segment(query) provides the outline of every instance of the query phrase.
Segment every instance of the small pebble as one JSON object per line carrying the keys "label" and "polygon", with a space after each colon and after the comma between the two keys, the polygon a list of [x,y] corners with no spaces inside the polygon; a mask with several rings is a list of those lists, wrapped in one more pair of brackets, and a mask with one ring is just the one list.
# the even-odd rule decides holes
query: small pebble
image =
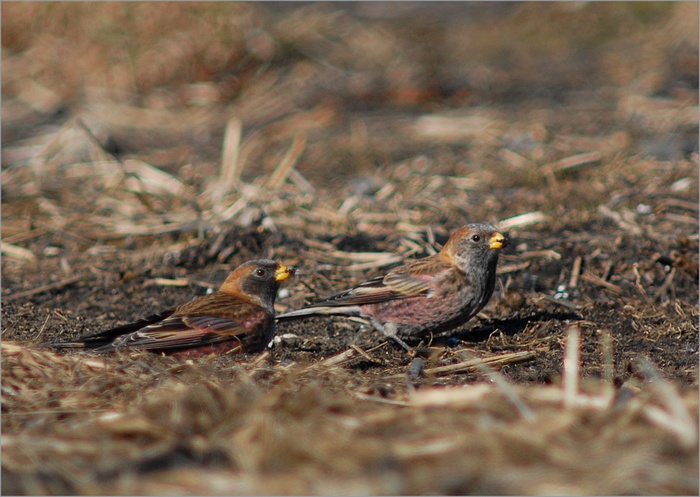
{"label": "small pebble", "polygon": [[421,357],[417,357],[412,360],[407,369],[407,377],[409,381],[413,382],[419,379],[424,373],[424,361]]}

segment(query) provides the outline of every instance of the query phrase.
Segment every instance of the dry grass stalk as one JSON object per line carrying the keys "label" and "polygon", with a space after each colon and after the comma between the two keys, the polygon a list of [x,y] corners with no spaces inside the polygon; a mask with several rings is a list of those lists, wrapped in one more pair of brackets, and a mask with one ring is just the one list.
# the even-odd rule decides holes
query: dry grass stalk
{"label": "dry grass stalk", "polygon": [[655,395],[662,402],[662,407],[657,407],[650,405],[645,405],[643,411],[649,420],[670,431],[676,436],[680,444],[687,449],[695,448],[698,443],[698,429],[697,420],[692,417],[674,385],[663,378],[656,368],[646,357],[640,356],[636,363],[639,370],[648,381]]}
{"label": "dry grass stalk", "polygon": [[299,160],[306,146],[306,137],[302,134],[296,135],[290,148],[278,165],[276,169],[269,176],[265,184],[266,187],[274,191],[279,190],[287,179],[289,178],[292,171],[296,164]]}
{"label": "dry grass stalk", "polygon": [[340,353],[317,362],[308,367],[311,368],[316,368],[333,367],[341,365],[347,363],[358,355],[358,351],[352,347]]}
{"label": "dry grass stalk", "polygon": [[519,228],[530,225],[547,221],[547,216],[539,211],[534,211],[509,218],[503,220],[498,223],[499,228],[503,230],[507,230],[515,228]]}
{"label": "dry grass stalk", "polygon": [[510,165],[516,168],[525,170],[530,169],[535,169],[535,164],[531,160],[511,150],[505,148],[501,148],[498,153],[499,157],[505,161]]}
{"label": "dry grass stalk", "polygon": [[623,151],[630,145],[631,139],[628,132],[622,131],[617,131],[609,135],[597,136],[575,135],[563,135],[559,134],[554,137],[553,141],[549,144],[552,148],[566,152],[573,150],[596,150],[601,152],[605,156],[610,156]]}
{"label": "dry grass stalk", "polygon": [[672,283],[677,271],[677,267],[673,267],[664,280],[664,281],[657,291],[656,295],[659,296],[665,295],[665,294],[671,287]]}
{"label": "dry grass stalk", "polygon": [[503,132],[506,127],[506,123],[494,115],[484,112],[475,111],[469,115],[458,116],[436,115],[426,115],[417,119],[413,125],[412,130],[418,136],[424,139],[442,142],[461,142],[465,140],[471,140],[483,143],[494,143]]}
{"label": "dry grass stalk", "polygon": [[581,279],[589,282],[603,287],[617,295],[622,295],[623,291],[621,287],[612,283],[608,282],[594,274],[589,271],[584,271],[581,275]]}
{"label": "dry grass stalk", "polygon": [[[567,328],[563,364],[562,398],[564,406],[568,409],[582,408],[604,410],[610,407],[614,398],[614,393],[612,389],[612,382],[601,383],[601,393],[597,395],[584,394],[580,391],[581,377],[581,359],[580,326],[572,325]],[[612,367],[612,357],[610,339],[606,340],[604,335],[603,344],[603,351],[605,358],[610,360],[610,364],[604,367],[605,371]]]}
{"label": "dry grass stalk", "polygon": [[409,397],[409,402],[412,406],[419,407],[465,406],[477,404],[489,395],[493,393],[493,385],[486,383],[476,383],[455,388],[429,388],[411,391]]}
{"label": "dry grass stalk", "polygon": [[379,261],[378,264],[385,265],[382,261],[387,259],[391,259],[391,262],[396,262],[397,256],[400,261],[400,257],[390,253],[370,252],[348,252],[337,250],[333,250],[332,252],[324,254],[329,258],[334,259],[340,262],[348,261],[365,262],[370,263]]}
{"label": "dry grass stalk", "polygon": [[26,261],[33,262],[37,260],[36,255],[31,251],[3,241],[0,244],[0,249],[2,253],[7,256]]}
{"label": "dry grass stalk", "polygon": [[582,260],[583,260],[582,256],[577,256],[574,260],[573,264],[570,278],[569,283],[569,288],[575,288],[578,286],[578,282],[581,272]]}
{"label": "dry grass stalk", "polygon": [[524,252],[519,254],[519,258],[526,259],[537,259],[541,258],[547,260],[560,260],[562,256],[559,252],[549,249],[544,250],[539,250]]}
{"label": "dry grass stalk", "polygon": [[689,224],[687,225],[697,226],[698,222],[697,216],[692,216],[675,214],[671,213],[664,213],[663,217],[668,220],[676,222],[683,224]]}
{"label": "dry grass stalk", "polygon": [[542,166],[541,170],[547,175],[552,175],[556,173],[566,173],[579,168],[593,164],[597,164],[601,162],[602,156],[600,152],[594,151],[579,154],[565,158],[549,164]]}
{"label": "dry grass stalk", "polygon": [[352,394],[359,399],[381,404],[389,405],[391,406],[408,407],[410,406],[409,402],[402,400],[396,400],[383,397],[376,395],[370,395],[363,392],[356,391]]}
{"label": "dry grass stalk", "polygon": [[680,199],[672,198],[664,198],[660,199],[663,204],[670,207],[675,207],[696,212],[700,210],[700,206],[696,203],[685,201]]}
{"label": "dry grass stalk", "polygon": [[602,330],[602,337],[603,359],[604,373],[603,377],[612,397],[614,394],[613,386],[614,374],[613,353],[612,336],[609,330]]}
{"label": "dry grass stalk", "polygon": [[164,195],[180,197],[184,195],[186,191],[185,187],[180,180],[160,169],[138,160],[127,160],[123,162],[125,172],[129,174],[125,184],[126,189],[135,193],[147,193],[155,195]]}
{"label": "dry grass stalk", "polygon": [[242,168],[239,158],[241,145],[242,123],[239,118],[233,117],[228,122],[225,129],[220,172],[219,175],[221,182],[222,193],[226,193],[231,191],[238,185]]}
{"label": "dry grass stalk", "polygon": [[447,179],[451,184],[460,189],[465,190],[484,190],[484,185],[483,181],[475,178],[459,177],[448,177]]}
{"label": "dry grass stalk", "polygon": [[190,280],[185,278],[172,279],[166,278],[155,278],[144,281],[144,285],[168,286],[181,287],[185,287],[190,284]]}
{"label": "dry grass stalk", "polygon": [[[508,353],[500,355],[481,358],[472,358],[458,363],[442,366],[438,366],[424,369],[424,373],[428,375],[437,375],[449,373],[453,373],[471,371],[477,369],[482,365],[495,365],[499,366],[529,360],[535,356],[534,352],[527,351]],[[402,377],[404,373],[391,375],[392,378]]]}
{"label": "dry grass stalk", "polygon": [[579,391],[580,371],[580,338],[579,340],[580,329],[576,324],[567,328],[566,335],[565,349],[563,367],[563,377],[564,399],[566,408],[571,408],[575,406]]}
{"label": "dry grass stalk", "polygon": [[633,218],[614,211],[605,205],[602,204],[597,207],[598,212],[616,222],[620,228],[635,236],[641,236],[644,232],[642,228],[635,222]]}
{"label": "dry grass stalk", "polygon": [[312,194],[316,192],[316,188],[297,170],[293,168],[289,173],[289,177],[294,184],[303,192],[308,194]]}
{"label": "dry grass stalk", "polygon": [[228,221],[235,217],[240,212],[245,208],[249,206],[249,200],[244,197],[240,197],[228,207],[224,210],[218,214],[218,218],[224,221]]}

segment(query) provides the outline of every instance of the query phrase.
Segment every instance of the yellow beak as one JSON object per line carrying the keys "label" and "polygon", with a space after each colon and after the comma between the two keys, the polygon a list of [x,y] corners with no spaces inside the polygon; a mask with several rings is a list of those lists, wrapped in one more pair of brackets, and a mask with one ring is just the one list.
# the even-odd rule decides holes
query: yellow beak
{"label": "yellow beak", "polygon": [[283,281],[294,275],[296,269],[282,265],[279,265],[275,272],[275,280],[279,282]]}
{"label": "yellow beak", "polygon": [[499,232],[495,232],[491,237],[489,241],[489,249],[501,249],[507,245],[507,238]]}

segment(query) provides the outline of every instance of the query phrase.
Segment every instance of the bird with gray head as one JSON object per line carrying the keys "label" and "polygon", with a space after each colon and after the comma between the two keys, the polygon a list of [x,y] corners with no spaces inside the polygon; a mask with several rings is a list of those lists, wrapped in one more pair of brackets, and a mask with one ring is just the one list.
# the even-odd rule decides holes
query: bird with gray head
{"label": "bird with gray head", "polygon": [[308,305],[304,308],[279,315],[276,320],[282,321],[309,316],[358,316],[369,320],[375,328],[396,341],[404,348],[409,348],[398,336],[422,337],[432,333],[450,330],[465,323],[479,312],[488,302],[494,292],[499,251],[507,245],[508,239],[491,224],[473,223],[462,227],[454,231],[439,253],[413,261],[345,291]]}

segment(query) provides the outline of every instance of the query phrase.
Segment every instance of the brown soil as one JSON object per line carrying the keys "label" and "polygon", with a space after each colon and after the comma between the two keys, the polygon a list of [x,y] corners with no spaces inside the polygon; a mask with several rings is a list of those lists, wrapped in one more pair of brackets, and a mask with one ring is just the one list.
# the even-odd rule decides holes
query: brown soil
{"label": "brown soil", "polygon": [[[449,4],[434,8],[413,4],[221,4],[204,6],[3,4],[3,176],[2,187],[3,493],[284,494],[536,493],[683,494],[697,493],[698,339],[697,5]],[[278,312],[299,307],[438,249],[452,230],[472,220],[500,223],[512,241],[499,262],[499,285],[487,308],[464,327],[418,342],[412,357],[364,323],[340,318],[314,318],[279,324],[274,347],[262,354],[202,358],[188,361],[142,353],[96,356],[83,352],[55,353],[43,344],[98,331],[176,305],[219,285],[230,269],[251,258],[268,257],[301,268],[277,299]],[[574,328],[580,331],[577,401],[562,397],[568,381],[562,368]],[[501,362],[440,371],[436,368],[500,356]],[[239,124],[243,130],[239,144],[221,141]],[[228,169],[219,165],[222,157],[238,157]]]}

